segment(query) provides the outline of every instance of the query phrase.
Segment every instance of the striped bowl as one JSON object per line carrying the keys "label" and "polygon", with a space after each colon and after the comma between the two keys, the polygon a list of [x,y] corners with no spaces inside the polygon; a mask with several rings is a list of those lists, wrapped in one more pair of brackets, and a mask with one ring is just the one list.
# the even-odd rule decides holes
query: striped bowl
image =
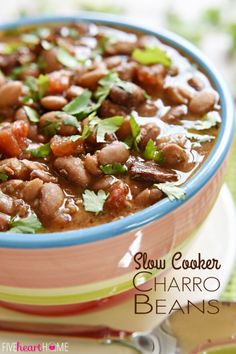
{"label": "striped bowl", "polygon": [[[161,29],[155,31],[125,22],[117,17],[100,16],[91,14],[84,14],[79,16],[61,17],[47,17],[22,20],[0,26],[0,30],[12,29],[21,26],[36,24],[61,23],[88,21],[104,24],[113,25],[155,35],[168,44],[176,48],[188,56],[204,70],[215,86],[219,94],[222,108],[222,123],[217,141],[208,159],[191,179],[185,184],[186,196],[185,200],[170,202],[167,198],[146,209],[124,218],[107,224],[85,229],[64,232],[30,235],[2,233],[0,237],[0,300],[2,305],[23,311],[51,315],[59,315],[92,309],[114,303],[130,295],[133,290],[132,280],[135,273],[134,254],[138,252],[147,252],[149,257],[153,259],[164,258],[168,261],[176,250],[184,249],[207,216],[215,201],[223,182],[226,166],[226,162],[232,139],[234,128],[233,100],[223,80],[201,52],[185,40],[174,34]],[[143,275],[139,280],[140,285],[151,278]]]}

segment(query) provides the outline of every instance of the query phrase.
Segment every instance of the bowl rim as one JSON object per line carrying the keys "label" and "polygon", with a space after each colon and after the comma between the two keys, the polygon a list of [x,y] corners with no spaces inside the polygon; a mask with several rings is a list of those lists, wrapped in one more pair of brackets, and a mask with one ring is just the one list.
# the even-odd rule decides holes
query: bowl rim
{"label": "bowl rim", "polygon": [[202,189],[205,184],[211,179],[220,167],[227,155],[234,135],[234,111],[233,98],[224,80],[211,62],[206,58],[202,52],[191,43],[174,33],[168,31],[162,28],[152,28],[138,24],[134,21],[127,18],[125,19],[118,16],[93,13],[81,13],[77,15],[61,16],[43,16],[26,18],[0,25],[0,32],[7,30],[29,25],[35,25],[55,23],[86,22],[108,25],[118,26],[125,29],[133,30],[156,36],[161,40],[180,51],[189,57],[203,69],[211,80],[220,96],[222,111],[222,121],[221,126],[217,140],[208,158],[198,170],[184,185],[187,197],[183,200],[176,200],[172,202],[166,198],[151,206],[135,213],[115,221],[109,223],[78,230],[63,231],[54,233],[28,234],[0,233],[0,247],[5,248],[24,249],[53,248],[64,247],[83,244],[99,241],[114,237],[141,227],[155,221],[172,212],[185,203]]}

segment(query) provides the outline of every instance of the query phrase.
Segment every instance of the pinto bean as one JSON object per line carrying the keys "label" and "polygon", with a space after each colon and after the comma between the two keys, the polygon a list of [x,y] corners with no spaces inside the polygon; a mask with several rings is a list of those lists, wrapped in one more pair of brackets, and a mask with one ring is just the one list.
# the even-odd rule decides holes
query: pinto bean
{"label": "pinto bean", "polygon": [[175,166],[186,161],[187,161],[188,157],[187,154],[183,148],[176,144],[172,143],[173,144],[167,144],[163,147],[161,151],[162,151],[164,158],[164,162],[171,166]]}
{"label": "pinto bean", "polygon": [[121,142],[116,141],[101,149],[98,153],[98,159],[99,163],[103,165],[108,164],[120,163],[122,164],[126,162],[129,157],[130,153],[125,144]]}
{"label": "pinto bean", "polygon": [[93,155],[87,154],[84,161],[84,165],[86,169],[87,169],[89,173],[95,176],[99,176],[103,174],[102,173],[100,169],[99,169],[97,156],[95,155]]}
{"label": "pinto bean", "polygon": [[45,96],[47,97],[43,97],[40,102],[43,107],[49,110],[54,111],[60,110],[69,102],[62,96]]}
{"label": "pinto bean", "polygon": [[104,59],[104,63],[105,61],[106,66],[109,70],[116,67],[122,63],[122,60],[123,62],[125,57],[125,59],[128,58],[120,55],[112,55],[114,56],[110,56]]}
{"label": "pinto bean", "polygon": [[64,194],[62,190],[57,184],[51,183],[46,183],[42,186],[39,201],[39,209],[41,213],[42,214],[46,217],[53,217],[61,206],[62,206],[64,199]]}
{"label": "pinto bean", "polygon": [[15,120],[22,120],[29,124],[29,120],[25,110],[22,106],[21,108],[18,109],[15,114]]}
{"label": "pinto bean", "polygon": [[0,212],[0,231],[3,232],[1,231],[6,231],[8,229],[10,222],[10,216],[9,216],[5,214]]}
{"label": "pinto bean", "polygon": [[121,54],[128,55],[132,53],[132,52],[136,47],[136,39],[133,35],[131,36],[127,36],[127,40],[121,40],[114,42],[111,43],[106,46],[105,51],[106,54],[113,55]]}
{"label": "pinto bean", "polygon": [[66,97],[70,100],[71,100],[77,97],[78,96],[79,96],[84,92],[84,88],[81,87],[76,85],[71,85],[73,86],[70,86],[66,93]]}
{"label": "pinto bean", "polygon": [[22,180],[18,179],[14,179],[12,180],[8,180],[5,182],[1,183],[1,188],[2,192],[8,195],[12,196],[16,196],[20,198],[22,193],[21,194],[23,186],[24,188],[24,183]]}
{"label": "pinto bean", "polygon": [[45,63],[45,69],[47,73],[62,69],[62,65],[59,62],[57,58],[58,49],[57,48],[53,48],[48,50],[43,50],[41,55],[42,55],[43,62]]}
{"label": "pinto bean", "polygon": [[167,96],[170,102],[174,103],[175,104],[187,104],[192,95],[186,88],[178,86],[167,86],[165,89],[165,93]]}
{"label": "pinto bean", "polygon": [[77,157],[73,157],[69,156],[70,157],[60,157],[55,160],[54,164],[55,168],[59,171],[59,173],[65,177],[69,180],[85,189],[91,182],[91,177],[85,168],[83,163],[81,159]]}
{"label": "pinto bean", "polygon": [[48,94],[61,94],[65,91],[67,91],[70,85],[71,77],[71,72],[67,70],[57,70],[59,71],[54,71],[49,74],[48,73],[49,80]]}
{"label": "pinto bean", "polygon": [[136,205],[138,205],[144,207],[145,207],[156,202],[161,199],[163,195],[161,191],[157,189],[152,189],[146,188],[136,196],[134,201]]}
{"label": "pinto bean", "polygon": [[145,125],[143,125],[141,126],[141,130],[140,141],[139,146],[143,149],[144,149],[150,139],[154,141],[155,141],[160,133],[160,128],[154,123],[149,123]]}
{"label": "pinto bean", "polygon": [[15,213],[15,209],[14,200],[13,198],[5,194],[0,190],[0,212],[5,214],[12,215]]}
{"label": "pinto bean", "polygon": [[127,83],[128,90],[123,89],[118,86],[114,85],[110,91],[109,97],[114,103],[125,106],[129,108],[133,108],[137,107],[142,103],[145,101],[145,97],[144,92],[140,87],[133,83]]}
{"label": "pinto bean", "polygon": [[169,124],[174,124],[179,123],[182,118],[187,115],[188,109],[186,105],[178,105],[180,106],[171,107],[161,118],[161,120]]}
{"label": "pinto bean", "polygon": [[137,69],[137,79],[140,85],[144,87],[147,87],[151,86],[158,89],[162,89],[162,88],[164,84],[164,79],[166,75],[166,70],[162,65],[158,64],[157,65],[147,66],[139,66]]}
{"label": "pinto bean", "polygon": [[113,176],[110,176],[106,175],[108,176],[103,176],[97,179],[96,180],[93,184],[92,187],[92,189],[96,191],[101,190],[108,191],[112,184],[113,184],[119,180],[117,178]]}
{"label": "pinto bean", "polygon": [[27,167],[22,161],[23,160],[19,160],[16,158],[10,158],[2,161],[0,161],[0,172],[6,173],[9,178],[23,179],[22,180],[28,179],[27,178],[29,177],[29,173],[30,171]]}
{"label": "pinto bean", "polygon": [[144,181],[157,183],[177,181],[178,179],[176,172],[170,169],[163,168],[159,167],[156,163],[148,161],[148,162],[135,161],[129,168],[129,172],[130,176],[139,180],[143,180]]}
{"label": "pinto bean", "polygon": [[198,115],[202,115],[212,110],[215,104],[216,100],[215,94],[213,92],[201,91],[194,95],[189,104],[189,110],[193,113]]}
{"label": "pinto bean", "polygon": [[77,82],[77,84],[83,87],[91,89],[91,90],[95,90],[98,84],[98,81],[104,77],[107,74],[107,70],[103,68],[100,68],[90,71],[87,72],[78,77]]}
{"label": "pinto bean", "polygon": [[143,49],[153,47],[158,47],[160,45],[160,41],[154,36],[150,35],[141,35],[143,36],[139,37],[138,42],[137,44],[139,48]]}
{"label": "pinto bean", "polygon": [[119,116],[127,116],[130,111],[127,107],[121,106],[115,103],[114,103],[107,99],[102,104],[99,110],[99,115],[103,118],[110,117],[118,115]]}
{"label": "pinto bean", "polygon": [[156,115],[158,110],[158,109],[155,103],[149,100],[145,102],[138,107],[137,110],[140,116],[145,117],[152,117]]}
{"label": "pinto bean", "polygon": [[119,76],[121,80],[126,81],[133,81],[135,78],[138,65],[136,62],[125,62],[116,67],[115,69]]}
{"label": "pinto bean", "polygon": [[27,181],[23,190],[23,198],[26,202],[30,202],[35,200],[37,197],[43,185],[43,181],[41,179],[37,178],[34,179],[28,182]]}
{"label": "pinto bean", "polygon": [[43,181],[43,182],[47,182],[47,183],[51,182],[53,183],[57,183],[58,179],[50,173],[44,170],[36,169],[32,171],[30,175],[30,179],[35,179],[37,178]]}
{"label": "pinto bean", "polygon": [[116,134],[118,138],[118,139],[123,140],[132,134],[130,122],[130,120],[127,116],[124,120],[124,121],[116,133]]}
{"label": "pinto bean", "polygon": [[204,89],[205,85],[203,81],[202,81],[200,77],[196,76],[194,76],[188,80],[188,84],[192,87],[197,91],[200,91]]}
{"label": "pinto bean", "polygon": [[19,99],[21,96],[23,92],[23,85],[21,82],[17,81],[11,81],[13,82],[8,82],[1,86],[0,89],[0,108],[2,108],[10,106],[14,106],[18,104],[19,103]]}
{"label": "pinto bean", "polygon": [[39,121],[39,125],[42,131],[44,127],[48,122],[57,122],[61,123],[59,130],[57,133],[64,136],[69,136],[78,133],[78,129],[76,127],[69,125],[65,125],[64,122],[68,116],[66,113],[58,111],[53,111],[46,113],[41,116]]}

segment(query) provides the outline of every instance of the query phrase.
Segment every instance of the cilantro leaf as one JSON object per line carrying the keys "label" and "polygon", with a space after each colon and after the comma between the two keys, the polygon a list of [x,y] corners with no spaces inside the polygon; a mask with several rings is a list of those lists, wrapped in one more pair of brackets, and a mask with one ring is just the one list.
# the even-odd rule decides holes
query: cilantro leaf
{"label": "cilantro leaf", "polygon": [[59,131],[61,126],[61,122],[59,121],[45,121],[44,126],[43,124],[42,130],[43,134],[50,137],[55,135]]}
{"label": "cilantro leaf", "polygon": [[188,139],[193,140],[201,144],[202,143],[209,142],[215,139],[215,136],[209,135],[198,134],[190,133],[190,132],[186,134],[188,135],[186,135]]}
{"label": "cilantro leaf", "polygon": [[43,158],[47,157],[50,153],[50,143],[45,143],[47,144],[42,145],[37,148],[29,150],[26,151],[28,152],[34,157],[39,158]]}
{"label": "cilantro leaf", "polygon": [[82,140],[86,140],[91,134],[92,133],[90,129],[89,125],[85,125],[82,132],[81,138]]}
{"label": "cilantro leaf", "polygon": [[77,97],[69,103],[63,108],[63,111],[69,114],[73,115],[77,115],[81,119],[85,117],[95,110],[97,106],[91,102],[91,98],[92,94],[90,90],[85,90],[81,95]]}
{"label": "cilantro leaf", "polygon": [[98,101],[99,105],[100,104],[106,99],[110,92],[110,91],[114,85],[118,86],[127,92],[131,93],[132,92],[131,83],[129,82],[124,81],[120,79],[117,72],[110,71],[108,74],[99,81],[99,86],[96,92],[95,91],[95,96]]}
{"label": "cilantro leaf", "polygon": [[141,136],[141,132],[140,127],[136,121],[133,115],[131,115],[130,118],[130,123],[132,135],[132,141],[128,142],[127,141],[128,145],[131,143],[131,146],[134,145],[134,148],[138,151],[139,151],[138,144],[140,142]]}
{"label": "cilantro leaf", "polygon": [[41,73],[37,79],[38,92],[40,100],[43,96],[44,96],[48,89],[50,81],[49,77],[46,73],[45,75],[42,74]]}
{"label": "cilantro leaf", "polygon": [[164,183],[154,184],[153,187],[155,187],[162,191],[165,195],[166,194],[170,201],[178,200],[182,200],[185,198],[185,194],[186,194],[183,188],[177,186],[171,182],[168,182]]}
{"label": "cilantro leaf", "polygon": [[7,232],[12,233],[18,233],[33,234],[37,231],[41,230],[42,229],[42,225],[41,223],[35,215],[31,215],[26,218],[17,220],[16,221],[13,219],[10,224],[11,229]]}
{"label": "cilantro leaf", "polygon": [[35,123],[39,122],[39,116],[38,112],[34,109],[28,106],[23,106],[23,108],[28,118],[31,122]]}
{"label": "cilantro leaf", "polygon": [[122,124],[124,120],[124,117],[122,116],[116,116],[108,118],[102,120],[98,120],[97,127],[97,131],[96,135],[97,139],[97,142],[102,143],[100,142],[105,142],[105,135],[108,134],[112,134],[116,132]]}
{"label": "cilantro leaf", "polygon": [[127,172],[127,168],[126,166],[121,164],[122,163],[114,163],[113,165],[111,164],[102,165],[100,166],[100,170],[106,175],[123,174]]}
{"label": "cilantro leaf", "polygon": [[68,68],[75,69],[77,66],[78,68],[78,63],[77,59],[73,56],[66,50],[65,49],[60,47],[58,50],[57,57],[58,61],[63,65]]}
{"label": "cilantro leaf", "polygon": [[141,64],[145,65],[160,64],[161,64],[168,68],[171,64],[171,60],[164,50],[160,48],[154,47],[152,48],[139,49],[137,48],[135,49],[132,54],[132,58]]}
{"label": "cilantro leaf", "polygon": [[41,74],[37,79],[33,77],[27,77],[25,81],[26,86],[28,86],[29,90],[29,97],[26,98],[31,98],[34,100],[32,101],[37,101],[43,97],[47,91],[49,86],[49,77],[50,76]]}
{"label": "cilantro leaf", "polygon": [[185,128],[189,129],[200,130],[206,130],[211,128],[221,123],[221,118],[218,112],[213,111],[211,112],[210,112],[206,115],[200,120],[191,121],[186,120],[182,120],[182,122]]}
{"label": "cilantro leaf", "polygon": [[2,172],[0,172],[0,181],[3,182],[7,181],[8,179],[8,175]]}
{"label": "cilantro leaf", "polygon": [[102,211],[103,211],[103,207],[106,200],[108,196],[103,190],[99,190],[97,194],[93,191],[87,190],[85,190],[82,196],[83,197],[83,201],[84,207],[86,211],[93,212],[97,214]]}
{"label": "cilantro leaf", "polygon": [[151,139],[150,139],[147,144],[145,148],[143,156],[145,160],[152,160],[156,162],[162,162],[164,161],[164,157],[161,151],[158,151],[156,146],[155,145],[154,141]]}
{"label": "cilantro leaf", "polygon": [[66,125],[72,126],[78,129],[80,129],[80,124],[77,119],[77,118],[71,115],[69,115],[65,117],[63,121],[63,124]]}

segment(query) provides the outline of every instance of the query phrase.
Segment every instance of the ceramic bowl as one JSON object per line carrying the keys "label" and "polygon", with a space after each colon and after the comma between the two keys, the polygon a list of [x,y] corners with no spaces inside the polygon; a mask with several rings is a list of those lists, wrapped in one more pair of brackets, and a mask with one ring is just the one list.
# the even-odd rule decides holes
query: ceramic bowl
{"label": "ceramic bowl", "polygon": [[[216,199],[222,185],[225,172],[227,157],[231,144],[234,128],[233,104],[230,93],[221,77],[200,51],[184,39],[163,29],[153,30],[126,22],[119,18],[87,14],[78,16],[62,17],[53,17],[26,19],[0,26],[0,30],[17,28],[24,25],[89,21],[101,24],[113,25],[153,35],[179,50],[200,66],[206,73],[219,93],[222,110],[222,123],[217,141],[208,159],[191,179],[185,184],[186,196],[185,200],[170,202],[167,198],[150,207],[120,220],[103,225],[85,229],[50,234],[26,235],[2,233],[0,237],[0,300],[6,305],[16,309],[43,314],[62,314],[78,311],[83,311],[114,302],[126,297],[133,288],[132,279],[135,273],[134,254],[138,252],[147,252],[149,257],[154,259],[164,258],[168,260],[175,251],[184,248],[199,227],[206,218]],[[139,283],[147,281],[148,277],[142,276]]]}

